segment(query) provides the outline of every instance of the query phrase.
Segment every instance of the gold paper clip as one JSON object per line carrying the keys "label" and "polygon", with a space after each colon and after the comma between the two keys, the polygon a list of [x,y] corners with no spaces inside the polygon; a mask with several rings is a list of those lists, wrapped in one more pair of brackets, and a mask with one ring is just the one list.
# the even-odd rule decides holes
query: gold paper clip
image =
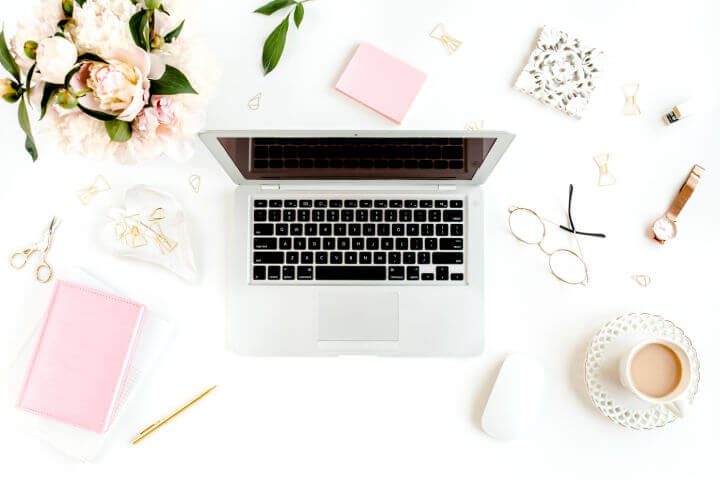
{"label": "gold paper clip", "polygon": [[79,199],[83,205],[87,205],[97,193],[107,191],[111,189],[110,185],[106,178],[102,175],[97,175],[92,185],[76,191]]}
{"label": "gold paper clip", "polygon": [[625,97],[625,102],[623,110],[624,115],[629,116],[635,116],[641,113],[639,106],[637,104],[637,93],[639,89],[639,84],[635,83],[629,83],[623,85],[623,90]]}
{"label": "gold paper clip", "polygon": [[199,193],[201,181],[201,177],[196,174],[194,174],[189,177],[188,182],[192,189],[196,194]]}
{"label": "gold paper clip", "polygon": [[164,210],[162,207],[157,207],[159,208],[154,209],[150,216],[147,218],[152,221],[160,221],[165,219],[165,215]]}
{"label": "gold paper clip", "polygon": [[601,153],[603,154],[598,154],[593,157],[598,167],[599,171],[598,186],[610,186],[616,184],[616,179],[614,175],[609,171],[609,161],[610,153]]}
{"label": "gold paper clip", "polygon": [[645,274],[640,274],[636,275],[632,275],[631,277],[640,287],[644,288],[648,287],[651,283],[652,281],[650,276]]}
{"label": "gold paper clip", "polygon": [[178,243],[163,233],[159,224],[153,224],[152,228],[143,223],[143,227],[144,226],[154,234],[152,237],[153,240],[162,254],[167,254],[173,251],[177,247]]}
{"label": "gold paper clip", "polygon": [[438,23],[430,32],[430,37],[440,41],[444,46],[449,54],[453,53],[462,45],[461,41],[448,34],[443,23]]}
{"label": "gold paper clip", "polygon": [[262,93],[257,93],[257,94],[249,99],[248,104],[248,108],[253,111],[258,110],[260,107],[260,102],[262,95]]}

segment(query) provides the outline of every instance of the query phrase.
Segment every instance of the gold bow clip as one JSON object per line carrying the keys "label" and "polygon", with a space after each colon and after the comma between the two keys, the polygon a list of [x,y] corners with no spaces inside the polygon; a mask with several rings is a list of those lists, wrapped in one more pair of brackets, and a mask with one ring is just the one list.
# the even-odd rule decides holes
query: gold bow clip
{"label": "gold bow clip", "polygon": [[616,179],[614,175],[609,171],[609,161],[610,153],[602,153],[593,156],[594,160],[598,167],[599,171],[598,186],[610,186],[616,184]]}
{"label": "gold bow clip", "polygon": [[438,23],[430,32],[430,37],[440,41],[447,50],[448,54],[453,54],[462,44],[462,42],[449,34],[447,32],[443,23]]}
{"label": "gold bow clip", "polygon": [[625,96],[625,102],[623,110],[624,115],[629,116],[635,116],[641,113],[640,109],[637,103],[637,93],[639,89],[639,84],[635,83],[628,83],[623,86],[623,92]]}
{"label": "gold bow clip", "polygon": [[85,205],[89,204],[94,197],[96,195],[101,192],[109,191],[112,188],[106,178],[102,175],[97,175],[92,185],[90,185],[77,191],[77,195],[82,204]]}

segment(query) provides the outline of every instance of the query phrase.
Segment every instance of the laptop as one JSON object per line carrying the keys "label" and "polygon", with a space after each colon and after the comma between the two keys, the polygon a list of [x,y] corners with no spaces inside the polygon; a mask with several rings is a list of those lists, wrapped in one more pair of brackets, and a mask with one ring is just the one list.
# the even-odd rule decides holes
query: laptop
{"label": "laptop", "polygon": [[233,350],[246,355],[319,355],[364,354],[399,356],[470,356],[483,352],[484,296],[483,259],[484,202],[482,186],[515,136],[502,131],[205,131],[199,136],[237,186],[233,197],[228,248],[228,343]]}

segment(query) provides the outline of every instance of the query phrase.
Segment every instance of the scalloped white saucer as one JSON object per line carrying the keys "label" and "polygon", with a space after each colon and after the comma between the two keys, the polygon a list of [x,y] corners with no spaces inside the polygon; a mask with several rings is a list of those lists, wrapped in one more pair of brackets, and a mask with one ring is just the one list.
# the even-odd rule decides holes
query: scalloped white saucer
{"label": "scalloped white saucer", "polygon": [[677,419],[677,414],[662,405],[654,405],[641,400],[628,391],[620,383],[618,369],[620,358],[634,345],[640,341],[650,338],[656,338],[670,340],[684,347],[690,357],[691,369],[690,388],[688,394],[688,402],[692,403],[697,392],[700,375],[697,354],[690,340],[678,326],[660,316],[644,313],[631,313],[619,317],[606,323],[592,338],[588,347],[585,364],[585,380],[587,391],[594,405],[606,416],[619,425],[635,429],[651,429],[661,427]]}

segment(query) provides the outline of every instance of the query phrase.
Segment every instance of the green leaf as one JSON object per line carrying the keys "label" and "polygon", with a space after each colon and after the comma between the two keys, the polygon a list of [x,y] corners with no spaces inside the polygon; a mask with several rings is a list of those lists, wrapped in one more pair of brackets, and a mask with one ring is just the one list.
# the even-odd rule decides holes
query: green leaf
{"label": "green leaf", "polygon": [[108,63],[108,62],[99,56],[91,53],[85,53],[77,57],[77,63],[80,63],[84,61],[93,61],[103,63]]}
{"label": "green leaf", "polygon": [[79,71],[82,66],[78,64],[73,67],[66,75],[64,81],[64,88],[69,89],[71,80],[73,75]]}
{"label": "green leaf", "polygon": [[26,134],[25,147],[26,151],[29,153],[33,161],[37,161],[38,154],[34,139],[32,134],[31,127],[24,98],[21,97],[18,109],[18,121],[22,130]]}
{"label": "green leaf", "polygon": [[153,95],[167,95],[182,94],[186,93],[191,94],[198,94],[193,88],[186,76],[178,69],[167,64],[165,71],[161,78],[150,81],[150,93]]}
{"label": "green leaf", "polygon": [[299,28],[302,21],[304,17],[304,7],[302,3],[298,3],[295,8],[294,11],[294,22],[297,28]]}
{"label": "green leaf", "polygon": [[3,29],[3,31],[0,31],[0,62],[7,72],[14,77],[19,84],[21,82],[20,77],[20,72],[16,62],[14,58],[10,52],[6,42]]}
{"label": "green leaf", "polygon": [[42,96],[41,103],[41,111],[40,120],[44,117],[47,111],[47,107],[58,90],[62,89],[62,85],[50,83],[45,83]]}
{"label": "green leaf", "polygon": [[160,8],[159,6],[158,10],[167,15],[170,16],[170,14],[166,9],[164,6],[165,5],[160,5]]}
{"label": "green leaf", "polygon": [[75,0],[81,8],[82,7],[83,7],[86,1],[87,0]]}
{"label": "green leaf", "polygon": [[255,10],[254,13],[258,13],[266,15],[270,15],[277,11],[287,7],[296,3],[294,0],[273,0],[268,3]]}
{"label": "green leaf", "polygon": [[26,76],[25,89],[28,98],[28,102],[29,100],[31,85],[31,81],[36,67],[36,63],[33,63],[33,64],[28,71]]}
{"label": "green leaf", "polygon": [[105,121],[104,125],[109,136],[112,141],[119,142],[124,142],[129,140],[132,136],[131,122],[129,122],[118,120],[113,120]]}
{"label": "green leaf", "polygon": [[131,17],[129,21],[129,26],[132,37],[137,46],[149,52],[150,44],[150,16],[153,12],[149,10],[140,10]]}
{"label": "green leaf", "polygon": [[62,0],[61,4],[63,12],[67,17],[72,17],[74,8],[74,1],[72,0]]}
{"label": "green leaf", "polygon": [[164,36],[164,40],[166,43],[170,43],[179,36],[183,28],[185,20],[183,20],[177,27]]}
{"label": "green leaf", "polygon": [[277,65],[282,55],[284,49],[289,23],[289,14],[285,18],[271,33],[267,38],[264,44],[262,56],[263,67],[266,75],[272,71]]}
{"label": "green leaf", "polygon": [[57,26],[60,30],[64,32],[65,28],[67,25],[71,20],[72,19],[66,18],[61,20],[57,23]]}
{"label": "green leaf", "polygon": [[84,113],[96,119],[107,122],[108,121],[114,121],[117,117],[113,115],[103,112],[93,110],[83,106],[84,105],[78,104],[78,108]]}

